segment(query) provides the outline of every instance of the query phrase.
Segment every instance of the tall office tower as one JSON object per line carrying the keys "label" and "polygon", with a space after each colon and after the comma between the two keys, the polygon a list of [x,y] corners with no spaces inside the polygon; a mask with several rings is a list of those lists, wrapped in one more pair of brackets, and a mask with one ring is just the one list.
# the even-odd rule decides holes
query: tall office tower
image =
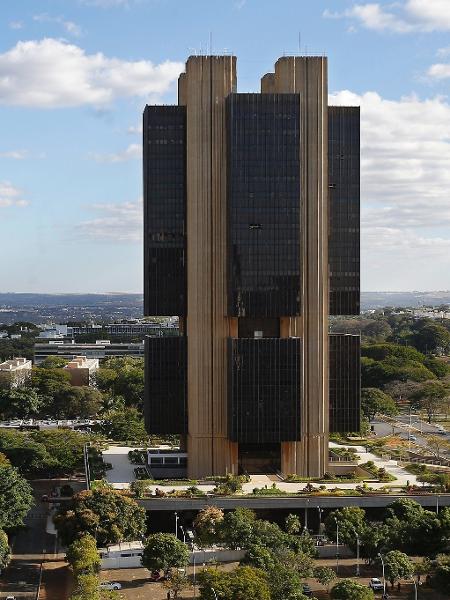
{"label": "tall office tower", "polygon": [[276,63],[274,73],[263,75],[260,94],[237,94],[235,56],[198,56],[188,58],[185,72],[179,78],[179,106],[146,106],[144,114],[144,223],[145,315],[179,315],[180,337],[146,339],[146,425],[150,434],[180,434],[188,454],[189,477],[228,473],[279,471],[320,477],[327,468],[329,431],[359,430],[359,337],[328,334],[328,314],[359,314],[359,108],[327,107],[327,60],[323,57],[282,57]]}

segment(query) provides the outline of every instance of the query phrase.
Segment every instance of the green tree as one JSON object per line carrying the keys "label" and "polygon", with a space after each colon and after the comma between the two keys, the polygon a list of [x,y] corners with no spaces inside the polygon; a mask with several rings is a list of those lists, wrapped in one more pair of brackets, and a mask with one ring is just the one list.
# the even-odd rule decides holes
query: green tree
{"label": "green tree", "polygon": [[98,576],[91,574],[80,574],[76,579],[76,583],[74,593],[71,595],[70,600],[102,600],[102,596],[99,587],[99,581]]}
{"label": "green tree", "polygon": [[146,541],[142,557],[142,565],[150,570],[163,570],[166,574],[173,568],[177,567],[179,568],[184,567],[188,564],[189,558],[189,551],[186,545],[173,534],[165,533],[157,533],[149,536]]}
{"label": "green tree", "polygon": [[224,517],[223,511],[215,506],[208,506],[198,512],[194,522],[194,528],[197,541],[201,546],[206,547],[220,541],[221,535],[221,528]]}
{"label": "green tree", "polygon": [[386,577],[390,582],[392,587],[394,587],[395,582],[401,579],[410,579],[414,572],[414,565],[413,563],[406,554],[397,550],[391,550],[384,557],[385,571]]}
{"label": "green tree", "polygon": [[0,431],[0,450],[10,461],[13,466],[18,468],[23,473],[35,473],[43,469],[47,470],[53,466],[54,462],[44,445],[32,438],[29,434],[10,430],[4,429]]}
{"label": "green tree", "polygon": [[99,431],[109,439],[123,442],[127,441],[141,443],[148,441],[148,436],[141,413],[136,408],[126,408],[122,410],[113,410],[106,413],[103,417],[103,423],[98,427]]}
{"label": "green tree", "polygon": [[0,418],[5,419],[14,419],[31,418],[37,416],[42,405],[42,401],[35,390],[31,388],[14,388],[10,389],[6,388],[4,389],[0,389]]}
{"label": "green tree", "polygon": [[300,533],[301,529],[301,523],[300,519],[298,515],[292,514],[290,514],[286,517],[285,522],[285,528],[287,533],[293,535]]}
{"label": "green tree", "polygon": [[314,568],[314,577],[319,583],[327,588],[327,592],[329,592],[329,587],[332,582],[337,578],[336,574],[334,570],[330,568],[325,566],[324,566]]}
{"label": "green tree", "polygon": [[275,567],[268,574],[268,580],[271,600],[306,600],[306,596],[302,592],[302,578],[296,569],[282,563],[278,562]]}
{"label": "green tree", "polygon": [[8,537],[6,533],[2,530],[0,530],[0,571],[6,568],[9,563],[10,559],[10,549],[8,541]]}
{"label": "green tree", "polygon": [[23,525],[23,520],[33,504],[32,488],[24,478],[19,474],[18,470],[11,466],[7,465],[0,465],[0,529],[8,530]]}
{"label": "green tree", "polygon": [[70,386],[70,376],[67,370],[59,368],[46,368],[34,367],[32,371],[32,387],[36,388],[38,395],[49,398],[53,398],[53,395],[61,390],[61,388],[68,387]]}
{"label": "green tree", "polygon": [[412,398],[420,408],[426,411],[429,424],[431,422],[436,413],[440,410],[448,396],[449,392],[445,384],[439,381],[427,381],[415,391]]}
{"label": "green tree", "polygon": [[342,579],[331,589],[331,598],[335,600],[374,600],[375,597],[373,591],[369,588],[361,584],[349,579]]}
{"label": "green tree", "polygon": [[239,507],[232,511],[226,513],[220,528],[222,538],[227,547],[231,549],[245,548],[254,542],[253,537],[253,531],[256,519],[255,514],[252,510]]}
{"label": "green tree", "polygon": [[64,505],[54,518],[55,524],[62,542],[66,545],[70,544],[82,535],[88,533],[95,538],[99,546],[138,539],[142,537],[146,529],[146,511],[138,505],[135,500],[125,496],[119,492],[108,488],[83,491],[74,496],[71,503]]}
{"label": "green tree", "polygon": [[124,357],[115,357],[104,361],[102,368],[98,370],[96,377],[96,382],[99,389],[112,397],[120,396],[124,398],[126,406],[132,406],[141,409],[143,405],[144,385],[144,362],[142,358]]}
{"label": "green tree", "polygon": [[58,418],[82,418],[86,419],[97,415],[100,411],[103,405],[103,396],[101,392],[93,387],[85,386],[68,386],[64,385],[53,393],[53,399],[50,406],[51,416]]}
{"label": "green tree", "polygon": [[363,388],[361,391],[361,409],[363,413],[370,421],[374,419],[377,414],[382,414],[392,416],[398,413],[398,409],[392,397],[377,388]]}
{"label": "green tree", "polygon": [[354,546],[356,541],[356,533],[360,534],[366,525],[366,515],[364,510],[358,507],[343,507],[343,508],[332,511],[325,520],[325,530],[329,538],[333,540],[336,539],[336,533],[337,527],[336,520],[339,524],[339,538],[342,543]]}
{"label": "green tree", "polygon": [[200,588],[200,598],[203,600],[215,600],[215,594],[222,600],[272,600],[266,578],[263,572],[248,566],[243,566],[229,572],[206,570],[200,573],[198,577]]}
{"label": "green tree", "polygon": [[68,360],[66,358],[59,356],[48,356],[39,364],[39,368],[44,369],[50,369],[63,368],[68,364]]}
{"label": "green tree", "polygon": [[191,587],[191,583],[189,578],[184,574],[177,571],[171,573],[168,578],[163,581],[163,586],[173,594],[172,598],[177,599],[179,593]]}
{"label": "green tree", "polygon": [[430,435],[426,437],[427,443],[427,449],[439,460],[442,456],[442,454],[450,450],[450,442],[446,439],[441,436],[437,435]]}
{"label": "green tree", "polygon": [[98,573],[100,569],[101,563],[99,552],[98,552],[95,539],[89,533],[76,540],[68,547],[66,552],[67,560],[76,575],[83,574],[89,574]]}
{"label": "green tree", "polygon": [[52,461],[53,474],[70,474],[79,470],[83,469],[83,450],[85,444],[95,440],[92,435],[81,432],[68,429],[60,429],[56,430],[47,430],[37,431],[30,433],[30,439],[34,442],[42,445],[50,456]]}
{"label": "green tree", "polygon": [[136,498],[140,499],[145,497],[147,491],[149,486],[152,482],[152,480],[149,479],[145,480],[136,480],[130,483],[130,489]]}
{"label": "green tree", "polygon": [[446,591],[450,592],[450,554],[439,554],[436,558],[434,566],[435,566],[435,572],[433,580],[434,587]]}
{"label": "green tree", "polygon": [[412,341],[415,347],[422,352],[427,353],[434,353],[441,354],[447,351],[450,345],[450,334],[448,330],[438,323],[431,322],[427,322],[413,334]]}
{"label": "green tree", "polygon": [[447,536],[450,532],[450,522],[449,515],[445,509],[438,515],[433,511],[424,510],[418,503],[405,498],[394,501],[387,509],[384,523],[386,527],[386,537],[383,550],[399,550],[409,555],[432,556],[444,549],[447,544]]}

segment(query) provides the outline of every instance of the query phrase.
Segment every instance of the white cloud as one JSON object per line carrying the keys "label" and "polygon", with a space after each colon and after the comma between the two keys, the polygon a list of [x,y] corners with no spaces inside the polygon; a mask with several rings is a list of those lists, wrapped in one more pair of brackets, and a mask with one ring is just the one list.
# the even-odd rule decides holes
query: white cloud
{"label": "white cloud", "polygon": [[322,15],[326,18],[346,18],[355,20],[365,28],[380,32],[385,31],[396,33],[403,33],[442,31],[450,31],[450,2],[446,0],[406,0],[402,3],[392,3],[387,10],[383,4],[377,2],[362,4],[355,4],[350,8],[341,12],[336,12],[325,10]]}
{"label": "white cloud", "polygon": [[38,41],[18,42],[13,48],[0,55],[0,104],[45,108],[58,107],[70,107],[84,105],[105,106],[116,98],[137,96],[144,97],[153,101],[169,90],[183,68],[183,63],[167,61],[155,66],[151,61],[129,61],[106,57],[103,53],[87,54],[82,48],[61,40],[48,38]]}
{"label": "white cloud", "polygon": [[10,158],[16,160],[22,160],[28,157],[28,151],[24,150],[12,150],[10,151],[0,151],[0,158]]}
{"label": "white cloud", "polygon": [[112,163],[123,162],[134,159],[138,159],[142,157],[142,144],[130,144],[126,149],[119,153],[101,154],[93,153],[88,156],[97,162],[104,163]]}
{"label": "white cloud", "polygon": [[19,30],[23,28],[23,22],[21,21],[11,21],[9,24],[9,28],[15,30]]}
{"label": "white cloud", "polygon": [[75,37],[78,37],[82,35],[82,30],[80,26],[75,23],[71,21],[65,20],[62,16],[57,16],[53,17],[45,13],[33,16],[33,20],[38,22],[45,23],[55,23],[61,25],[67,33]]}
{"label": "white cloud", "polygon": [[28,202],[22,198],[22,190],[16,187],[8,181],[0,181],[0,208],[5,208],[14,206],[23,207],[28,205]]}
{"label": "white cloud", "polygon": [[[450,104],[441,97],[423,100],[413,96],[389,101],[373,91],[359,95],[346,90],[330,95],[329,104],[334,105],[361,105],[361,203],[362,247],[363,271],[370,283],[363,282],[365,289],[412,289],[429,286],[434,289],[440,280],[444,287],[450,287],[450,280],[445,281],[445,274],[450,274],[450,204],[449,200],[450,178]],[[424,277],[423,285],[416,279]]]}
{"label": "white cloud", "polygon": [[430,66],[427,72],[428,76],[434,79],[442,80],[440,79],[446,79],[450,77],[450,64],[444,63],[437,63]]}
{"label": "white cloud", "polygon": [[142,239],[142,223],[143,219],[142,208],[142,199],[137,200],[139,201],[134,202],[98,204],[93,205],[92,209],[102,216],[82,222],[77,228],[78,233],[80,237],[101,241],[111,241],[140,242]]}

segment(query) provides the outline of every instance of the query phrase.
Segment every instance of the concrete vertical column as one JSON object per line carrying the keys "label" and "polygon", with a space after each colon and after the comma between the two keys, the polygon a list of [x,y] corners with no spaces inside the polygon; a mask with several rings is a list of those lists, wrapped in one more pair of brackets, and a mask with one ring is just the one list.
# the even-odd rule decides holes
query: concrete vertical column
{"label": "concrete vertical column", "polygon": [[328,227],[327,136],[328,127],[327,108],[327,59],[323,57],[283,57],[276,62],[274,74],[265,76],[262,81],[262,91],[278,93],[300,93],[301,141],[301,232],[302,296],[302,327],[297,324],[298,319],[292,319],[292,330],[302,330],[303,349],[302,368],[302,421],[301,442],[282,443],[282,471],[308,476],[321,476],[327,468],[328,458],[328,428],[329,412],[328,379]]}
{"label": "concrete vertical column", "polygon": [[195,478],[234,470],[234,452],[227,438],[227,341],[229,326],[226,316],[226,135],[225,98],[236,86],[236,58],[229,56],[201,56],[188,58],[186,72],[179,79],[179,103],[187,106],[187,317],[186,322],[188,374],[188,438],[188,475]]}

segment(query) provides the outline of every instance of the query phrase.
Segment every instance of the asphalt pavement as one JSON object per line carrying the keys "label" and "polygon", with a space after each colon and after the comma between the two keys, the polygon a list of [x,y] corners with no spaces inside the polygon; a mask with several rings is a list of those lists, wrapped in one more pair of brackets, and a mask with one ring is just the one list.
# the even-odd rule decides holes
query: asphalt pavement
{"label": "asphalt pavement", "polygon": [[[395,434],[407,440],[409,435],[410,418],[409,415],[400,415],[395,417],[395,421],[390,422],[386,422],[376,418],[371,424],[374,426],[377,436],[381,437]],[[426,435],[440,435],[437,426],[433,424],[429,424],[425,421],[421,420],[416,417],[412,416],[411,421],[411,433],[416,439],[414,443],[421,446],[427,446],[427,440]],[[450,441],[450,436],[447,431],[446,435],[442,435],[442,439],[446,439]]]}
{"label": "asphalt pavement", "polygon": [[12,553],[12,561],[0,578],[0,599],[4,599],[9,595],[13,595],[18,599],[25,600],[36,600],[42,562],[46,553],[53,557],[56,550],[56,537],[46,533],[47,518],[49,509],[47,503],[42,503],[40,499],[43,493],[49,493],[54,482],[32,482],[35,499],[35,504],[24,520],[25,526],[11,539]]}

